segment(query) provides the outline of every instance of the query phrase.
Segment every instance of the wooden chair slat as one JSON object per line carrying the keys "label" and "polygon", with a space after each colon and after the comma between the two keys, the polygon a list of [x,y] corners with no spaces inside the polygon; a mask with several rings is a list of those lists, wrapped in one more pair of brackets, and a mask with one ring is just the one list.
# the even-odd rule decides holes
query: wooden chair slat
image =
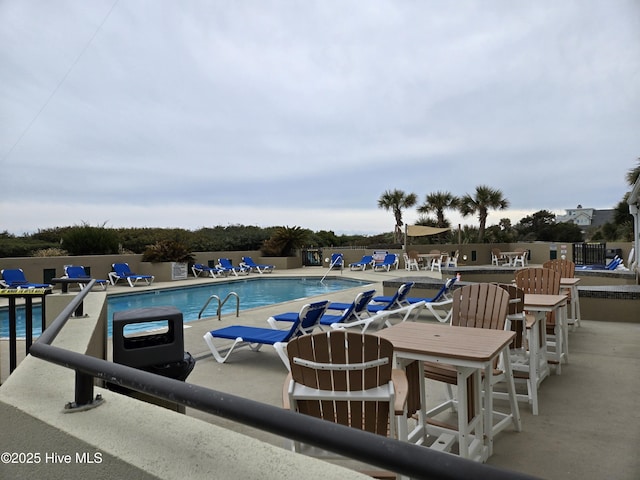
{"label": "wooden chair slat", "polygon": [[[296,338],[289,343],[288,352],[291,364],[291,377],[296,383],[324,391],[361,391],[389,384],[392,377],[393,347],[390,342],[376,336],[344,331],[334,331],[323,333]],[[300,400],[296,402],[298,411],[334,422],[388,436],[390,425],[389,420],[395,411],[395,405],[390,404],[390,400],[385,401],[341,400],[337,401],[323,399],[319,400]],[[364,362],[387,358],[386,364],[373,366],[366,368],[346,370],[318,368],[311,366],[301,366],[294,361],[295,357],[327,365],[338,365],[360,364]],[[406,377],[403,373],[403,390],[406,399]]]}
{"label": "wooden chair slat", "polygon": [[[504,289],[494,284],[486,283],[479,283],[465,286],[454,291],[453,295],[452,316],[452,325],[479,328],[504,329],[507,314],[509,307],[509,293]],[[449,365],[424,362],[423,367],[425,377],[453,385],[457,384],[456,369]],[[473,385],[469,376],[470,383],[467,384],[469,394],[467,406],[468,412],[476,411],[473,402]],[[494,368],[497,368],[497,359],[494,363]]]}
{"label": "wooden chair slat", "polygon": [[[518,271],[515,276],[515,282],[517,286],[523,289],[525,293],[536,294],[545,294],[556,295],[560,294],[560,281],[562,277],[560,273],[549,268],[537,267],[523,269]],[[552,312],[547,314],[546,323],[551,326],[555,325],[555,318]]]}

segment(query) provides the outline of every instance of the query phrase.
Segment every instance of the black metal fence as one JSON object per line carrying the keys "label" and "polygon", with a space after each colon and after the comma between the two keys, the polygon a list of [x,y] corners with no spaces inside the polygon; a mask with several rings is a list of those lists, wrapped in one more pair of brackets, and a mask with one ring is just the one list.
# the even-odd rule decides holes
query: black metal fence
{"label": "black metal fence", "polygon": [[323,266],[323,261],[322,256],[323,254],[322,249],[316,248],[310,248],[301,250],[302,262],[302,266]]}
{"label": "black metal fence", "polygon": [[573,243],[573,262],[577,265],[606,265],[606,243]]}
{"label": "black metal fence", "polygon": [[292,440],[301,442],[416,479],[446,480],[479,479],[507,480],[534,479],[528,475],[478,463],[421,446],[384,437],[222,392],[173,379],[50,345],[68,319],[81,304],[83,299],[95,283],[93,279],[70,303],[32,346],[30,353],[36,357],[76,371],[75,402],[67,408],[83,408],[102,402],[102,397],[94,395],[94,378],[99,379],[162,399],[264,430]]}

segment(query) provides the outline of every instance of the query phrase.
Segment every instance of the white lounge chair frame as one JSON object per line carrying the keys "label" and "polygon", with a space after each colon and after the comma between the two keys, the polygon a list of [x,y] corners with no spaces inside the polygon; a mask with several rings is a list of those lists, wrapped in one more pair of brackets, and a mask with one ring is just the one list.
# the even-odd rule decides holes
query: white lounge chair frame
{"label": "white lounge chair frame", "polygon": [[380,330],[393,324],[390,320],[391,317],[398,316],[402,317],[399,323],[409,320],[414,322],[419,315],[422,308],[424,308],[427,302],[423,301],[406,306],[391,310],[380,311],[368,318],[364,318],[351,322],[344,322],[332,324],[331,327],[336,330],[358,327],[362,333],[373,332]]}

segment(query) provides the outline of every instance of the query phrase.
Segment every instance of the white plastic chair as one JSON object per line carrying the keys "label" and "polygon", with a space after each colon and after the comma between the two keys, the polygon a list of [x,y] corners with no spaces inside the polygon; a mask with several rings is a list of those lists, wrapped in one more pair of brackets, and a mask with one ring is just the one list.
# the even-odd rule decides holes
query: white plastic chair
{"label": "white plastic chair", "polygon": [[[502,266],[501,265],[501,261],[503,262],[506,260],[500,249],[494,247],[491,251],[492,265],[498,266]],[[505,265],[505,263],[502,264],[503,265]]]}
{"label": "white plastic chair", "polygon": [[431,271],[438,270],[436,271],[441,272],[442,263],[443,261],[443,257],[447,255],[441,255],[439,256],[434,258],[431,263]]}
{"label": "white plastic chair", "polygon": [[514,258],[513,263],[514,266],[519,266],[524,267],[527,265],[527,261],[528,251],[524,249],[521,253]]}
{"label": "white plastic chair", "polygon": [[407,253],[403,253],[403,257],[405,264],[405,269],[409,271],[414,270],[419,271],[419,265],[416,258],[410,258],[408,254]]}
{"label": "white plastic chair", "polygon": [[449,256],[446,263],[445,267],[451,267],[456,268],[458,263],[459,251],[460,250],[456,250],[453,256]]}

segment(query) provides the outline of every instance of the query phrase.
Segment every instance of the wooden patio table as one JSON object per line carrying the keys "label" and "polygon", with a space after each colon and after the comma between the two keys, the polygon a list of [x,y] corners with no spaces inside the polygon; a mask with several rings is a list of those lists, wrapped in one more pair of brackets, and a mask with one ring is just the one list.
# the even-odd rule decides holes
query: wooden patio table
{"label": "wooden patio table", "polygon": [[506,266],[514,266],[515,262],[515,258],[520,255],[522,255],[522,251],[502,251],[501,254],[506,257],[507,257],[507,262]]}
{"label": "wooden patio table", "polygon": [[424,254],[417,254],[418,258],[422,260],[424,264],[424,270],[428,270],[431,268],[433,261],[441,257],[443,253],[426,253]]}
{"label": "wooden patio table", "polygon": [[[554,295],[552,294],[525,294],[524,303],[524,309],[535,314],[540,317],[539,325],[541,353],[546,355],[555,365],[555,374],[561,374],[561,365],[563,362],[568,363],[568,338],[567,315],[567,296],[563,294]],[[554,332],[555,334],[555,349],[553,353],[546,352],[546,348],[548,344],[546,338],[546,322],[544,318],[548,312],[556,312]],[[546,363],[542,357],[539,363],[542,369]]]}
{"label": "wooden patio table", "polygon": [[577,277],[568,278],[563,276],[560,281],[560,288],[570,290],[571,294],[570,302],[571,308],[571,317],[568,317],[567,321],[569,326],[575,327],[579,327],[581,318],[579,298],[578,288],[581,278]]}
{"label": "wooden patio table", "polygon": [[392,342],[397,366],[406,369],[409,382],[409,414],[418,413],[418,425],[409,435],[410,442],[421,443],[428,434],[425,382],[422,364],[425,361],[450,364],[456,368],[458,377],[458,432],[459,453],[461,457],[484,461],[493,453],[493,401],[492,388],[493,362],[504,352],[503,359],[512,412],[509,416],[517,431],[522,430],[508,350],[515,333],[510,331],[463,327],[415,322],[403,322],[382,330],[375,334]]}

